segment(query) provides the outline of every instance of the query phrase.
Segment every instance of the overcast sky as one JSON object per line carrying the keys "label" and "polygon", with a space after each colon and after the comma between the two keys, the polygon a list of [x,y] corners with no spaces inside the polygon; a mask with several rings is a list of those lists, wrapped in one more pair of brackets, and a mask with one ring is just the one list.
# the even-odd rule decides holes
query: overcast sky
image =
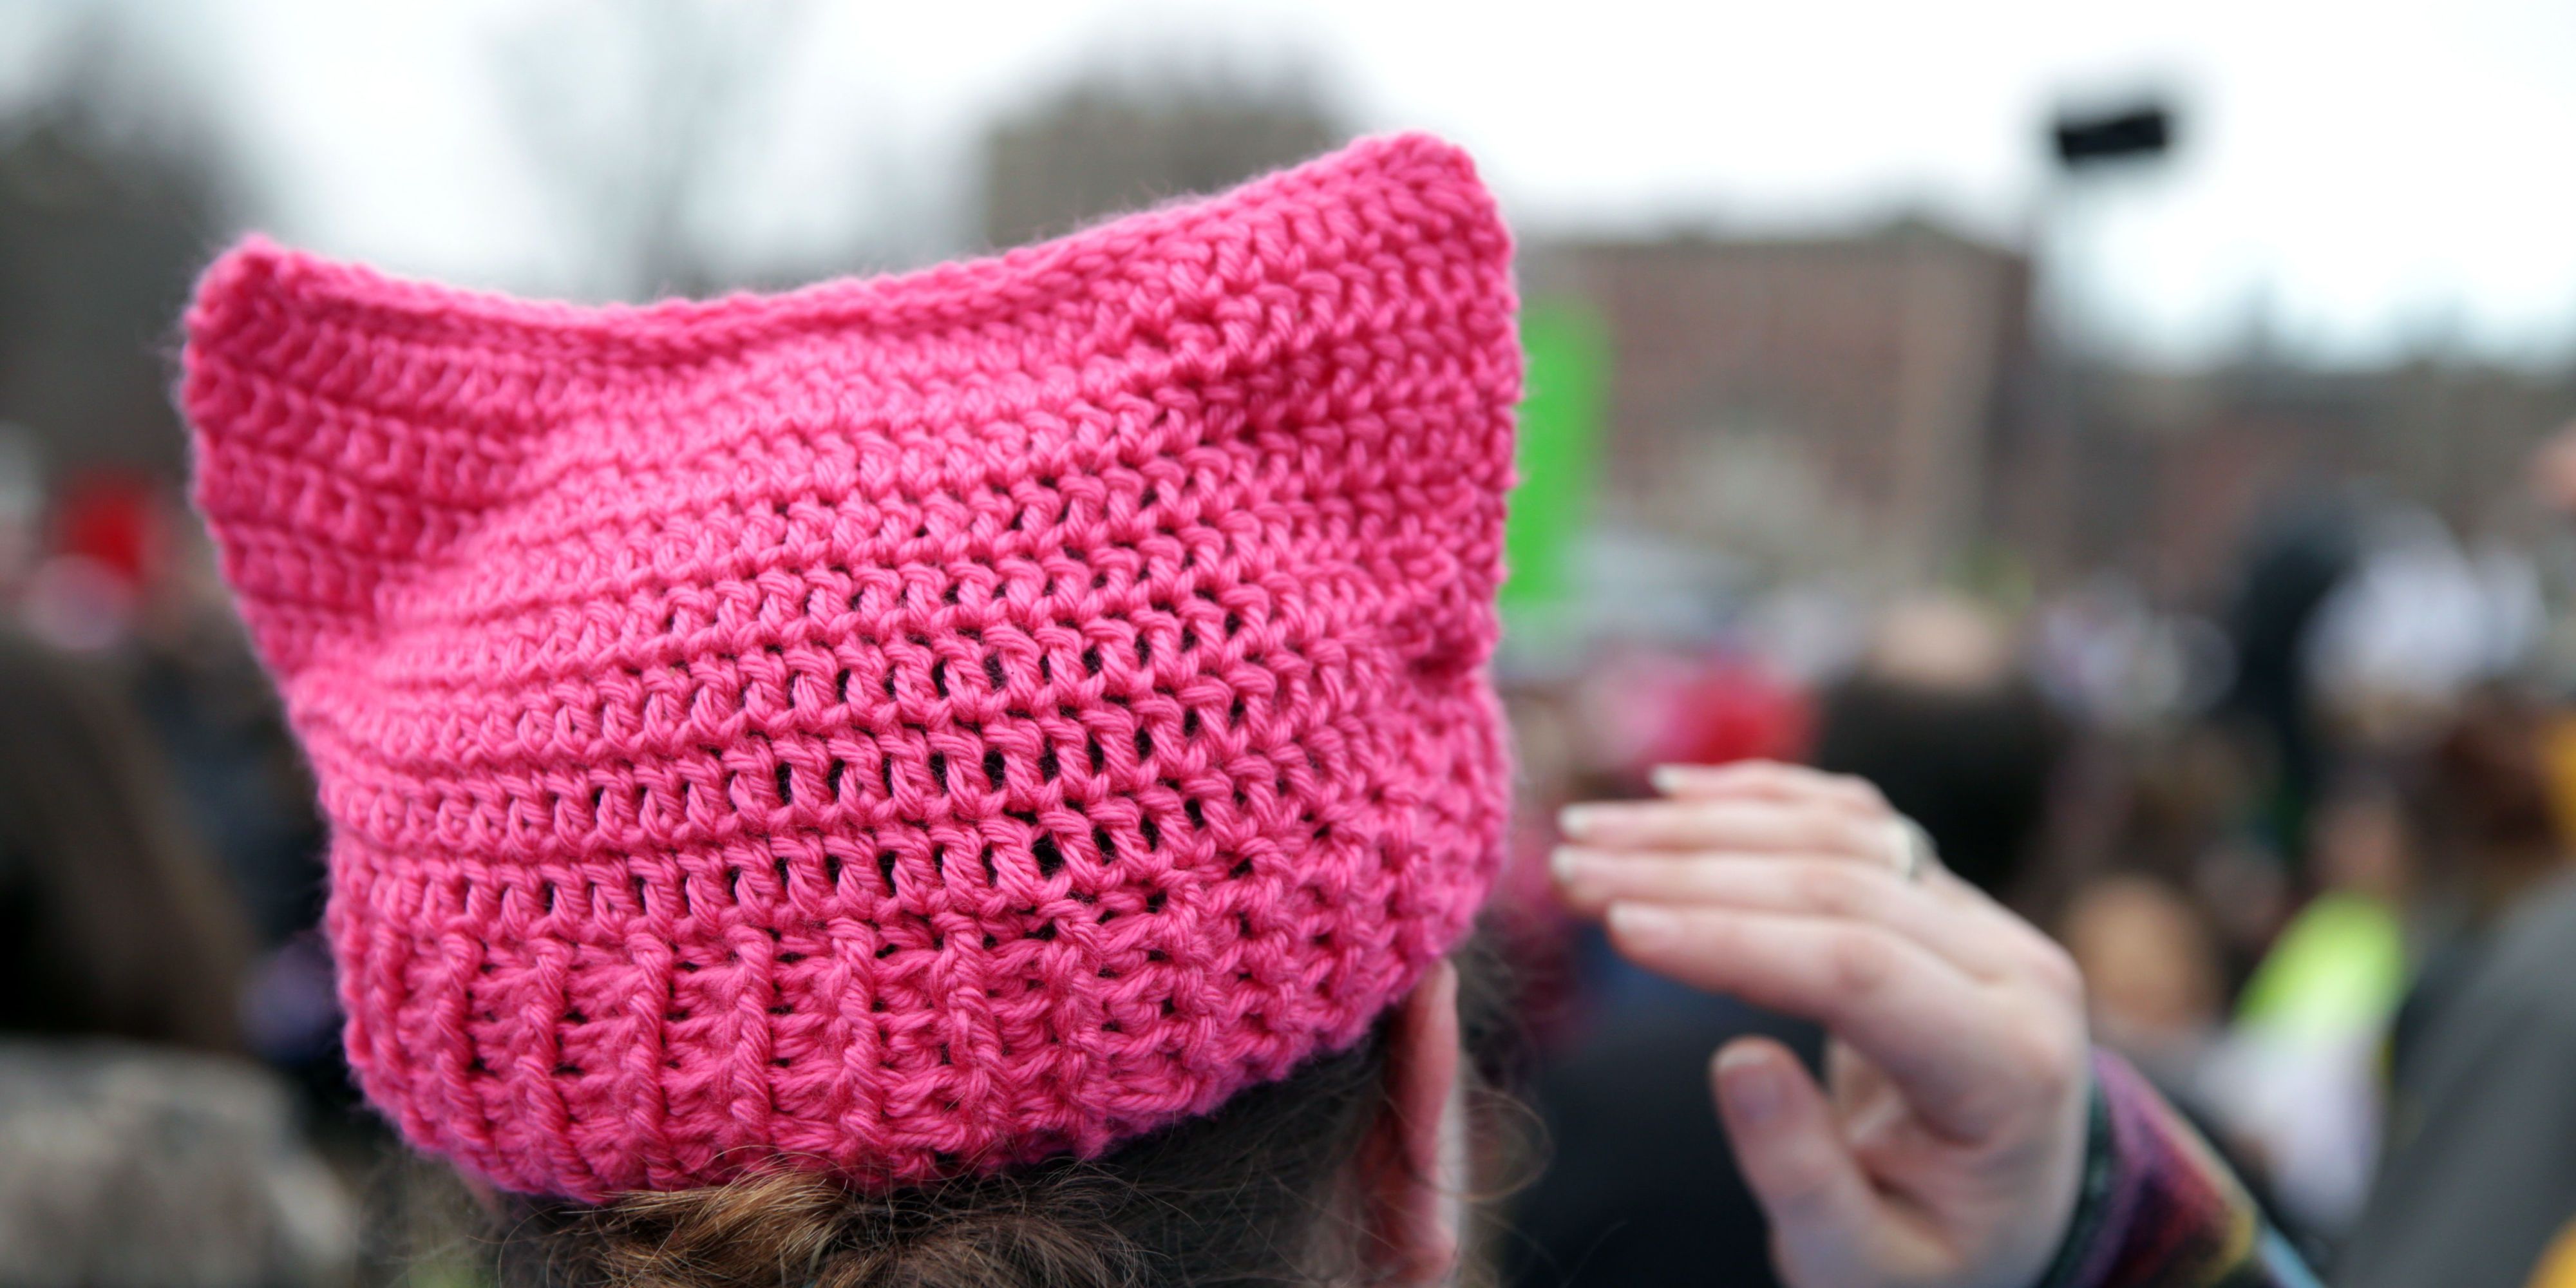
{"label": "overcast sky", "polygon": [[[2566,0],[2171,0],[2127,4],[1815,0],[1759,5],[1607,0],[1554,3],[1309,0],[1305,3],[962,2],[810,3],[764,15],[761,0],[733,0],[705,43],[749,65],[700,214],[737,267],[807,261],[868,239],[898,259],[971,245],[967,159],[980,122],[1062,85],[1085,64],[1215,63],[1252,72],[1301,67],[1362,129],[1431,128],[1469,147],[1523,232],[1849,227],[1917,209],[2006,240],[2043,225],[2070,299],[2093,334],[2142,353],[2184,360],[2236,341],[2258,313],[2291,346],[2350,361],[2435,342],[2506,356],[2565,354],[2576,341],[2576,4]],[[218,135],[251,164],[253,213],[278,236],[406,271],[537,290],[579,291],[581,254],[562,188],[538,177],[542,157],[650,115],[626,96],[638,82],[612,28],[614,5],[530,0],[123,0]],[[2161,168],[2050,193],[2041,130],[2056,103],[2149,90],[2168,94],[2182,111],[2180,153]],[[0,77],[41,79],[52,22],[1,23]]]}

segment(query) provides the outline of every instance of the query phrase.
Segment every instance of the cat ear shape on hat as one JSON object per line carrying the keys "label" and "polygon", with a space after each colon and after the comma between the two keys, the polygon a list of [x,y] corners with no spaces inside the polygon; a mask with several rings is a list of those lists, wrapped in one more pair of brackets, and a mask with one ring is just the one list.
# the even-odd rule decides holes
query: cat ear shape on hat
{"label": "cat ear shape on hat", "polygon": [[[601,453],[640,463],[714,447],[760,413],[744,401],[850,430],[863,457],[925,418],[918,401],[869,393],[892,385],[946,396],[989,419],[981,446],[1047,450],[1049,427],[1010,423],[1032,385],[1069,380],[1170,401],[1208,392],[1237,400],[1241,432],[1270,438],[1335,506],[1370,589],[1413,600],[1388,626],[1431,665],[1482,660],[1450,627],[1485,615],[1500,577],[1500,502],[1511,481],[1510,409],[1520,389],[1508,234],[1465,153],[1425,135],[1374,139],[1211,200],[1156,210],[994,259],[942,266],[903,278],[841,281],[776,296],[591,308],[534,302],[392,278],[250,237],[208,268],[186,315],[182,408],[195,430],[196,497],[261,652],[282,676],[391,622],[411,585],[472,552],[471,537],[543,490],[530,472],[560,476]],[[919,453],[880,451],[876,465],[915,466]],[[1394,331],[1432,338],[1429,346],[1391,343]]]}

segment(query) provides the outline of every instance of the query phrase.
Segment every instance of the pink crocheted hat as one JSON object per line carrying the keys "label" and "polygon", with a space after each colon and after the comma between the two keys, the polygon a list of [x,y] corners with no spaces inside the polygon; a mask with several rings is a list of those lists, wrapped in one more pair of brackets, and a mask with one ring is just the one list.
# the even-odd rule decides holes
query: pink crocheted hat
{"label": "pink crocheted hat", "polygon": [[581,1198],[709,1184],[782,1159],[874,1188],[1111,1147],[1355,1041],[1467,928],[1496,870],[1506,807],[1504,734],[1486,676],[1518,371],[1507,235],[1465,155],[1431,138],[1377,139],[1210,201],[1147,213],[999,258],[773,296],[583,309],[402,282],[250,240],[209,269],[188,315],[183,402],[196,431],[198,504],[316,772],[332,831],[329,917],[352,1061],[367,1093],[413,1141],[508,1189]]}

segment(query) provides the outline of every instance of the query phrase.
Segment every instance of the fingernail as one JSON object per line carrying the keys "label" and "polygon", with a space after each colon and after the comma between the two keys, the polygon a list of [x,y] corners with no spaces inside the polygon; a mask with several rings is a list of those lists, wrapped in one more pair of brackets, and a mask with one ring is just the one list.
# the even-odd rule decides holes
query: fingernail
{"label": "fingernail", "polygon": [[1574,837],[1587,833],[1599,823],[1604,814],[1598,806],[1578,804],[1564,807],[1558,817],[1560,831],[1568,837]]}
{"label": "fingernail", "polygon": [[1716,1057],[1715,1074],[1721,1096],[1734,1117],[1749,1123],[1758,1123],[1776,1116],[1783,1103],[1783,1090],[1776,1062],[1769,1052],[1739,1044],[1722,1049]]}
{"label": "fingernail", "polygon": [[1663,795],[1675,795],[1689,784],[1691,775],[1686,767],[1675,765],[1658,765],[1650,770],[1649,781],[1654,790]]}
{"label": "fingernail", "polygon": [[1575,883],[1586,860],[1584,852],[1570,846],[1558,846],[1551,851],[1550,865],[1553,877],[1561,885],[1569,886]]}
{"label": "fingernail", "polygon": [[1678,938],[1680,930],[1679,918],[1668,909],[1646,904],[1623,903],[1614,905],[1608,910],[1607,919],[1612,933],[1630,947],[1650,950],[1662,948]]}

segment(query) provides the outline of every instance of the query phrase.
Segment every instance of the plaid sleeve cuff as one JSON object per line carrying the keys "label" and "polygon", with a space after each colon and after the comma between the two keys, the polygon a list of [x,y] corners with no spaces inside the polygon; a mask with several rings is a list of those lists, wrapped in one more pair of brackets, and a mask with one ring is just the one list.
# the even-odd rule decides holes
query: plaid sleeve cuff
{"label": "plaid sleeve cuff", "polygon": [[2097,1052],[2087,1162],[2075,1215],[2061,1251],[2037,1288],[2316,1288],[2318,1282],[2279,1236],[2265,1225],[2251,1199],[2206,1142],[2126,1062],[2106,1052]]}

